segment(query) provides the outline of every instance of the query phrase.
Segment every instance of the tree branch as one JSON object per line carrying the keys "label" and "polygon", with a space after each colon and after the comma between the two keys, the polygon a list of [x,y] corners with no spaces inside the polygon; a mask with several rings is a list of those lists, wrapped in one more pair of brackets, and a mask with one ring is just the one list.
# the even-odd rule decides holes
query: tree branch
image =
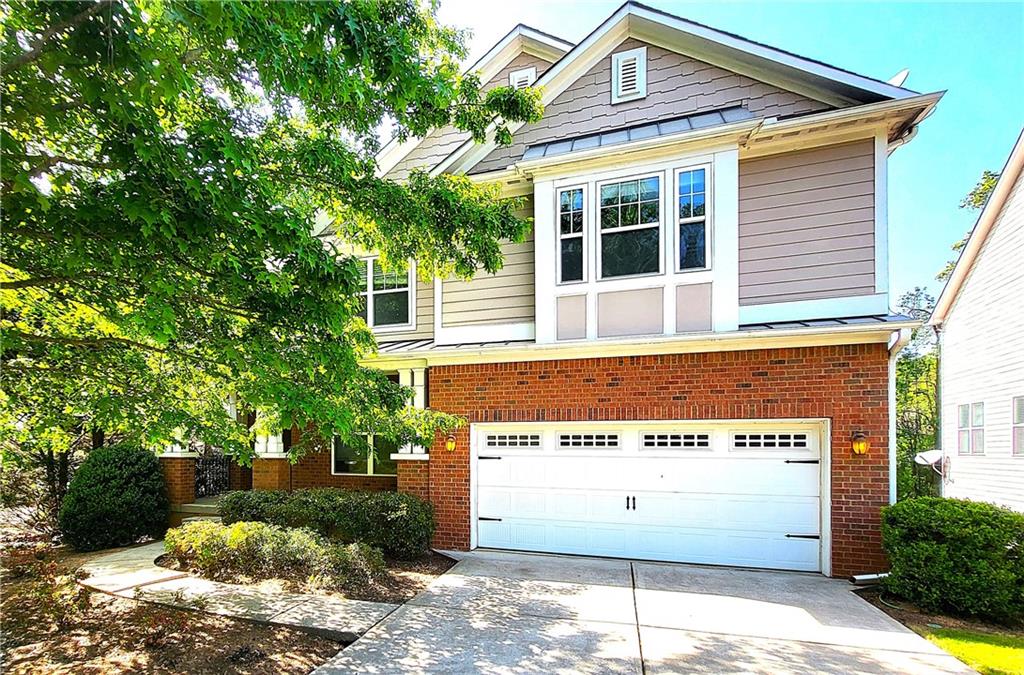
{"label": "tree branch", "polygon": [[13,290],[47,286],[66,281],[71,281],[74,277],[62,276],[49,276],[11,281],[0,281],[0,290]]}
{"label": "tree branch", "polygon": [[63,32],[73,30],[113,2],[113,0],[100,0],[78,14],[63,22],[48,27],[32,45],[30,49],[20,54],[2,66],[2,70],[6,73],[13,71],[37,59],[43,52],[53,38]]}
{"label": "tree branch", "polygon": [[172,349],[166,349],[124,338],[114,337],[77,338],[41,335],[14,330],[7,330],[4,335],[20,338],[26,341],[47,344],[53,344],[76,347],[103,348],[109,346],[131,347],[161,354],[172,355],[204,363],[216,365],[226,365],[217,361]]}

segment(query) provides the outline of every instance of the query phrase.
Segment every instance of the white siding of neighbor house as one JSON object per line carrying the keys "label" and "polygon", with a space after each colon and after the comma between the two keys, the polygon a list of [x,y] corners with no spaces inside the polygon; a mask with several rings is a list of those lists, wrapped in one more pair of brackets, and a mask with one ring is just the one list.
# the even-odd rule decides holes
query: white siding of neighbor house
{"label": "white siding of neighbor house", "polygon": [[[1024,395],[1024,266],[1020,257],[1024,251],[1024,189],[1019,177],[964,283],[943,327],[941,348],[942,444],[950,467],[943,491],[944,496],[998,503],[1024,512],[1024,456],[1012,456],[1012,398]],[[985,402],[985,455],[963,456],[957,453],[957,405],[977,402]]]}

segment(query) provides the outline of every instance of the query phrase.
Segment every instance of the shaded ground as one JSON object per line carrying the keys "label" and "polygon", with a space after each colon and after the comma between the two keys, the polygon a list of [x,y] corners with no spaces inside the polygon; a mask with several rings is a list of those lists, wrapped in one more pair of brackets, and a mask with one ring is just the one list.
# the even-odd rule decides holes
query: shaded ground
{"label": "shaded ground", "polygon": [[3,566],[0,643],[1,670],[6,673],[99,673],[122,672],[184,673],[308,673],[337,652],[342,645],[334,641],[283,628],[273,628],[239,620],[161,607],[86,590],[74,583],[74,570],[94,555],[77,554],[42,542],[14,542],[8,538],[0,559]]}
{"label": "shaded ground", "polygon": [[970,619],[955,617],[923,611],[911,603],[881,593],[879,589],[873,588],[857,592],[866,600],[897,620],[959,658],[985,675],[1007,675],[1024,673],[1024,626],[1008,627]]}

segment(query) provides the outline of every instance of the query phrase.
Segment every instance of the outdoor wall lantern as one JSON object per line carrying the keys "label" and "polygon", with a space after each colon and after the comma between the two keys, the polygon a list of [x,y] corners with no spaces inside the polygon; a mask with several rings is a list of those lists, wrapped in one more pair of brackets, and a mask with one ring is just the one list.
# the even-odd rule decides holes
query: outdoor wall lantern
{"label": "outdoor wall lantern", "polygon": [[456,439],[454,434],[448,434],[445,441],[445,447],[447,451],[451,452],[455,450],[456,446]]}
{"label": "outdoor wall lantern", "polygon": [[861,431],[855,431],[852,437],[852,452],[857,455],[862,455],[868,452],[870,445],[865,433]]}

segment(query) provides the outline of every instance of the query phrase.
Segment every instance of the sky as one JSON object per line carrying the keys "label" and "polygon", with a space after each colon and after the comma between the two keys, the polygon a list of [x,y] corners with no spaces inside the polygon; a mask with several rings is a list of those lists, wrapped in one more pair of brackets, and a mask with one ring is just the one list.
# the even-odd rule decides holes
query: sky
{"label": "sky", "polygon": [[[973,188],[984,170],[1000,171],[1024,123],[1024,0],[1012,2],[691,2],[676,0],[642,0],[649,6],[874,78],[887,80],[905,67],[911,70],[904,87],[923,93],[946,90],[935,113],[921,124],[916,138],[889,157],[890,290],[892,304],[905,291],[921,285],[937,297],[942,285],[934,276],[954,254],[949,247],[971,228],[979,214],[958,208],[961,199]],[[519,22],[577,43],[620,6],[622,0],[512,0],[442,0],[438,17],[446,24],[471,30],[467,65],[481,56]]]}

